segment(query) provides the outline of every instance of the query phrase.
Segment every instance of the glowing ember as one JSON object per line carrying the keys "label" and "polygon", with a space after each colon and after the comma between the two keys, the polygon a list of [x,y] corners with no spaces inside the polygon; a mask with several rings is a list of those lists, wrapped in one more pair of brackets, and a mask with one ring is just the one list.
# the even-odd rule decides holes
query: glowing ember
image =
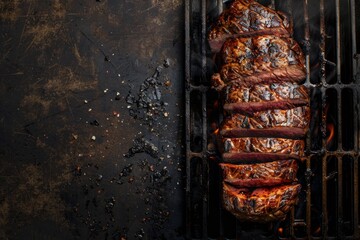
{"label": "glowing ember", "polygon": [[321,233],[321,227],[319,227],[321,226],[317,227],[313,234],[316,235],[322,234]]}
{"label": "glowing ember", "polygon": [[328,146],[330,142],[331,143],[334,137],[335,133],[335,128],[334,124],[330,123],[328,124],[327,125],[327,130],[328,136],[326,142],[326,143]]}

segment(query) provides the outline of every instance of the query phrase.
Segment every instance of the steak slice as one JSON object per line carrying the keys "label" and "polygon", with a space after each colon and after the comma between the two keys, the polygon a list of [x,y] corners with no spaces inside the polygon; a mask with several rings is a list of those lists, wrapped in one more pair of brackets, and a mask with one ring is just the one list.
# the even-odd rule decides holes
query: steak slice
{"label": "steak slice", "polygon": [[230,83],[234,83],[235,82],[240,84],[243,86],[250,86],[258,84],[269,83],[277,83],[290,82],[300,84],[303,80],[305,76],[304,72],[295,65],[290,66],[279,69],[273,69],[272,71],[256,73],[252,74],[253,75],[244,76],[239,64],[228,64],[223,66],[220,73],[214,73],[211,77],[211,86],[218,91],[220,91]]}
{"label": "steak slice", "polygon": [[301,184],[277,186],[268,188],[258,188],[254,189],[244,188],[240,189],[233,187],[227,183],[223,183],[223,206],[241,221],[266,222],[277,220],[284,220],[289,211],[297,201],[297,197],[301,189]]}
{"label": "steak slice", "polygon": [[291,82],[298,83],[302,81],[306,76],[303,54],[298,44],[292,38],[283,38],[265,35],[251,38],[230,38],[225,42],[221,52],[223,63],[219,75],[215,74],[213,80],[215,87],[221,82],[223,86],[231,82],[237,82],[243,86],[250,86],[256,83]]}
{"label": "steak slice", "polygon": [[309,106],[304,106],[286,110],[275,109],[257,112],[250,116],[239,114],[234,114],[226,118],[222,123],[220,129],[220,134],[224,137],[267,137],[294,138],[303,137],[306,133],[310,117]]}
{"label": "steak slice", "polygon": [[305,141],[301,140],[297,140],[281,138],[223,138],[220,151],[224,153],[222,155],[224,162],[239,163],[247,163],[268,162],[276,160],[289,159],[295,159],[299,160],[304,154]]}
{"label": "steak slice", "polygon": [[251,114],[258,111],[262,111],[270,109],[288,109],[295,108],[301,106],[308,105],[307,101],[303,99],[288,99],[290,100],[274,101],[259,102],[243,103],[236,103],[224,104],[223,108],[228,112],[234,113]]}
{"label": "steak slice", "polygon": [[266,163],[250,164],[237,165],[231,164],[221,163],[220,165],[222,169],[223,175],[223,181],[235,187],[241,188],[258,187],[273,186],[277,185],[288,184],[297,181],[296,174],[298,169],[298,165],[296,160],[283,160],[279,161],[275,161]]}
{"label": "steak slice", "polygon": [[260,4],[253,0],[235,0],[230,7],[230,8],[222,12],[216,22],[212,26],[208,38],[210,46],[213,52],[218,52],[226,39],[230,37],[239,36],[271,35],[273,35],[289,37],[292,32],[292,27],[288,18],[284,13],[275,11]]}
{"label": "steak slice", "polygon": [[284,82],[285,83],[258,84],[251,86],[241,86],[238,84],[231,84],[224,89],[223,93],[225,101],[224,108],[226,111],[246,114],[250,114],[258,111],[262,111],[270,109],[288,109],[309,104],[309,97],[308,90],[305,86]]}

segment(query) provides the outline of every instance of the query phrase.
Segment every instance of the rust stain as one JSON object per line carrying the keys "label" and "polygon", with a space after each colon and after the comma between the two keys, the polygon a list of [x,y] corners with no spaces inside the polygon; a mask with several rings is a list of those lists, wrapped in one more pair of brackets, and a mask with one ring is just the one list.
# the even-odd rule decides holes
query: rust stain
{"label": "rust stain", "polygon": [[4,230],[5,228],[8,224],[9,215],[10,207],[7,199],[5,198],[0,204],[0,239],[7,239],[6,234]]}
{"label": "rust stain", "polygon": [[159,7],[160,11],[165,12],[172,11],[176,9],[181,6],[182,6],[183,2],[184,1],[176,0],[151,0],[153,6],[155,6]]}
{"label": "rust stain", "polygon": [[[53,67],[52,76],[47,80],[42,80],[37,82],[30,85],[29,93],[22,99],[21,106],[32,111],[27,111],[28,117],[31,119],[38,118],[36,117],[47,115],[52,107],[60,108],[60,110],[65,110],[68,106],[67,99],[73,96],[74,92],[79,92],[94,89],[97,87],[97,82],[96,78],[90,81],[84,81],[83,77],[76,73],[69,67],[65,66],[60,66],[56,65]],[[37,111],[33,110],[37,108]]]}
{"label": "rust stain", "polygon": [[7,199],[3,199],[5,200],[0,204],[0,226],[5,226],[8,222],[8,217],[10,208]]}
{"label": "rust stain", "polygon": [[[19,184],[10,197],[12,200],[12,207],[16,208],[20,213],[30,216],[37,217],[39,216],[48,218],[62,225],[66,226],[66,221],[64,213],[66,208],[59,194],[59,186],[64,183],[63,177],[55,177],[46,182],[44,171],[39,166],[31,165],[26,165],[21,169],[19,180]],[[52,189],[48,189],[50,185]]]}
{"label": "rust stain", "polygon": [[89,7],[85,7],[85,13],[88,14],[98,14],[103,15],[108,14],[108,5],[107,1],[96,1],[94,5],[91,1],[91,3]]}
{"label": "rust stain", "polygon": [[16,21],[18,17],[21,13],[21,10],[19,6],[21,5],[21,1],[20,0],[16,0],[8,1],[4,0],[6,1],[0,1],[0,20],[5,21]]}
{"label": "rust stain", "polygon": [[[96,69],[97,69],[95,62],[95,60],[93,56],[84,56],[84,53],[81,52],[77,44],[74,44],[74,46],[72,49],[73,54],[76,59],[77,63],[78,61],[78,66],[84,69],[86,69],[87,72],[96,79],[98,74],[97,73]],[[91,49],[90,52],[95,52],[98,50],[93,46],[91,46],[90,49]]]}
{"label": "rust stain", "polygon": [[25,30],[25,35],[32,37],[32,39],[27,48],[26,51],[30,49],[30,48],[34,46],[40,49],[43,49],[52,45],[52,41],[56,39],[59,32],[63,25],[59,23],[55,23],[45,22],[44,23],[33,25],[35,26],[28,26]]}
{"label": "rust stain", "polygon": [[51,16],[54,18],[61,18],[59,19],[65,18],[66,14],[66,10],[64,4],[64,2],[62,2],[59,0],[55,0],[54,2],[53,0],[52,7],[52,12]]}
{"label": "rust stain", "polygon": [[25,52],[34,46],[38,49],[44,49],[52,46],[54,41],[60,36],[66,34],[66,29],[64,26],[65,22],[64,21],[67,14],[65,4],[59,0],[54,0],[51,4],[50,14],[44,13],[46,14],[33,15],[29,20],[25,22],[24,35],[31,38],[31,40],[26,49]]}
{"label": "rust stain", "polygon": [[108,22],[111,27],[119,27],[120,25],[119,16],[117,14],[109,13],[108,14]]}

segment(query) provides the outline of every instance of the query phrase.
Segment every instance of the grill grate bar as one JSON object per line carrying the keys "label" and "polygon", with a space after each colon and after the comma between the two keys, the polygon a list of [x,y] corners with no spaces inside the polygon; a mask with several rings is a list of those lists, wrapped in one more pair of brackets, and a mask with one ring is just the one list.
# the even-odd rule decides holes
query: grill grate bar
{"label": "grill grate bar", "polygon": [[343,184],[343,158],[339,158],[337,159],[338,169],[338,193],[337,198],[338,196],[338,209],[337,207],[338,213],[337,211],[338,216],[337,223],[337,234],[341,240],[342,239],[344,238],[343,227]]}
{"label": "grill grate bar", "polygon": [[190,118],[190,99],[191,69],[190,62],[191,64],[190,53],[191,49],[190,40],[190,11],[191,13],[190,5],[190,1],[185,1],[185,61],[184,65],[185,69],[185,125],[185,137],[186,159],[186,238],[191,240],[191,227],[192,223],[191,214],[191,187],[190,189],[191,181],[191,168],[190,161],[191,157],[190,144],[190,127],[191,123]]}
{"label": "grill grate bar", "polygon": [[207,222],[207,218],[209,211],[208,206],[209,186],[209,180],[208,182],[209,174],[208,159],[206,155],[207,143],[207,118],[206,113],[207,115],[206,108],[206,92],[202,92],[202,101],[203,117],[202,115],[203,121],[203,154],[202,158],[203,162],[202,167],[203,165],[203,218],[203,239],[207,239],[208,228],[206,227],[208,226]]}
{"label": "grill grate bar", "polygon": [[356,25],[355,6],[355,0],[350,0],[350,8],[351,26],[352,50],[352,55],[353,59],[352,60],[353,78],[354,82],[356,82],[357,74],[357,53],[356,34]]}
{"label": "grill grate bar", "polygon": [[[338,189],[337,196],[338,200],[337,215],[337,234],[341,240],[344,238],[343,231],[343,190],[343,161],[342,163],[343,158],[337,158],[338,170]],[[340,0],[335,0],[336,25],[336,65],[337,83],[341,85],[341,28],[340,23],[341,25],[340,18]],[[338,133],[337,142],[337,149],[341,151],[342,149],[342,126],[341,124],[342,120],[341,113],[342,109],[341,92],[338,88],[336,88],[337,98],[337,104],[338,116],[337,120],[338,122],[337,126],[338,128],[337,135]]]}
{"label": "grill grate bar", "polygon": [[[202,172],[203,177],[202,182],[203,188],[202,186],[202,191],[203,197],[202,195],[203,203],[202,202],[203,210],[202,225],[203,234],[202,232],[203,239],[207,239],[208,227],[207,221],[208,211],[208,203],[207,199],[209,194],[208,187],[209,182],[208,179],[209,174],[208,163],[208,159],[206,154],[207,144],[207,119],[206,104],[207,100],[206,91],[202,91],[202,124],[203,122],[202,129],[202,166],[203,174]],[[201,64],[202,70],[201,83],[205,83],[207,81],[206,56],[206,30],[207,32],[206,25],[206,19],[207,11],[206,0],[202,0],[201,3]]]}
{"label": "grill grate bar", "polygon": [[[304,0],[303,5],[304,3],[304,35],[305,55],[306,75],[306,79],[305,84],[310,84],[310,77],[311,73],[310,66],[310,54],[311,50],[310,37],[309,16],[308,6],[308,0]],[[311,166],[311,156],[306,157],[306,215],[306,230],[307,238],[310,239],[311,237],[311,177],[312,173]],[[306,138],[307,151],[310,151],[311,140],[310,131],[308,131]],[[296,236],[290,236],[294,238]],[[293,224],[291,227],[294,228]]]}
{"label": "grill grate bar", "polygon": [[[320,37],[321,37],[319,46],[320,50],[320,81],[324,87],[326,83],[326,57],[325,53],[326,49],[325,38],[326,40],[325,23],[324,0],[320,0]],[[327,166],[326,155],[321,158],[322,162],[322,207],[322,222],[321,220],[322,228],[322,237],[324,238],[327,236],[328,226],[327,201],[324,200],[327,198],[327,186],[326,182],[327,176]],[[321,109],[323,113],[325,109],[325,91],[322,91],[322,107]],[[322,127],[324,128],[326,125],[326,120],[323,114],[322,121]],[[326,141],[324,137],[322,141],[322,146],[326,146]]]}
{"label": "grill grate bar", "polygon": [[[352,77],[354,82],[358,84],[359,83],[358,78],[359,77],[357,72],[358,70],[358,61],[356,31],[356,25],[355,0],[350,0],[351,22],[351,36],[352,52],[353,62],[352,60],[353,72]],[[358,177],[359,169],[359,158],[354,156],[354,239],[360,239],[359,218],[359,175]],[[354,122],[354,151],[359,153],[359,142],[360,138],[359,127],[359,120]],[[359,100],[359,91],[356,91],[356,88],[352,88],[354,89],[353,97],[354,107],[354,116],[356,120],[359,115],[359,110],[358,106]]]}
{"label": "grill grate bar", "polygon": [[355,239],[359,239],[359,222],[358,218],[359,212],[359,207],[357,203],[358,203],[359,196],[358,187],[358,158],[355,158],[354,161],[354,237]]}

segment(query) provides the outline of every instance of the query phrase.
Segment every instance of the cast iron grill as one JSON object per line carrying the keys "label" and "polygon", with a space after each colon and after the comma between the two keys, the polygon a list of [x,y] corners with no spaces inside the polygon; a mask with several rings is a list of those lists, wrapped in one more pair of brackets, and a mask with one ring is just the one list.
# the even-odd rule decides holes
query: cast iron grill
{"label": "cast iron grill", "polygon": [[267,224],[241,223],[220,207],[221,179],[218,166],[219,157],[214,152],[212,141],[212,133],[217,128],[221,111],[217,105],[217,94],[209,88],[209,79],[215,67],[208,50],[206,35],[209,25],[228,3],[221,0],[186,0],[185,5],[185,33],[186,47],[185,52],[186,112],[186,235],[188,239],[309,239],[359,239],[359,176],[360,172],[359,165],[359,69],[357,47],[360,41],[360,31],[356,32],[360,17],[360,3],[353,0],[258,0],[262,4],[287,13],[293,18],[294,28],[294,37],[301,45],[305,54],[307,76],[304,84],[311,90],[311,117],[310,130],[307,136],[306,160],[300,164],[298,178],[302,186],[298,204],[285,221]]}

